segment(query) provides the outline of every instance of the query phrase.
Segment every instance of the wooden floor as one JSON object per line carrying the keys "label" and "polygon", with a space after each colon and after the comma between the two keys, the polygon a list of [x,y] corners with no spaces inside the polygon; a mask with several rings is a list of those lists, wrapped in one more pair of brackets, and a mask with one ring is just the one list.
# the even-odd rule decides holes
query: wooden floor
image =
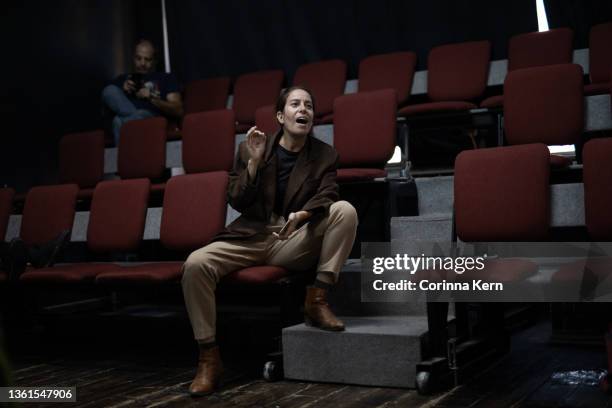
{"label": "wooden floor", "polygon": [[[177,335],[155,338],[154,333],[160,333],[159,327],[149,331],[131,327],[119,327],[116,332],[94,338],[87,327],[66,337],[46,333],[42,338],[32,333],[9,346],[15,384],[21,386],[77,386],[77,403],[48,406],[111,407],[189,407],[193,406],[214,407],[334,407],[446,407],[601,407],[612,406],[612,401],[595,386],[582,384],[567,384],[552,378],[554,373],[588,369],[601,370],[604,366],[604,348],[557,347],[549,345],[550,323],[543,322],[513,335],[511,352],[495,365],[454,389],[431,396],[422,396],[413,390],[307,383],[292,381],[264,382],[260,377],[260,362],[246,361],[233,355],[225,355],[228,365],[220,391],[208,397],[193,400],[186,392],[194,373],[196,349],[184,340],[186,336],[185,327],[166,327],[164,332]],[[142,336],[129,335],[130,341],[119,341],[128,330],[140,331]],[[40,344],[40,338],[53,339]]]}

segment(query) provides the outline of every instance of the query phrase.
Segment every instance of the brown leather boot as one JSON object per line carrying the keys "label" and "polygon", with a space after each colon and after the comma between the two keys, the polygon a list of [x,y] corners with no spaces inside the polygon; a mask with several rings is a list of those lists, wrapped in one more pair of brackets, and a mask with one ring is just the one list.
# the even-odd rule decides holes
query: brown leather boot
{"label": "brown leather boot", "polygon": [[191,395],[197,397],[207,395],[213,392],[218,386],[221,375],[223,369],[218,346],[208,348],[204,349],[200,348],[200,352],[196,376],[190,386],[189,391]]}
{"label": "brown leather boot", "polygon": [[326,290],[322,288],[312,287],[307,287],[306,298],[304,308],[304,313],[305,323],[310,326],[319,328],[324,330],[335,331],[341,331],[345,330],[344,323],[336,317],[330,309],[326,299]]}

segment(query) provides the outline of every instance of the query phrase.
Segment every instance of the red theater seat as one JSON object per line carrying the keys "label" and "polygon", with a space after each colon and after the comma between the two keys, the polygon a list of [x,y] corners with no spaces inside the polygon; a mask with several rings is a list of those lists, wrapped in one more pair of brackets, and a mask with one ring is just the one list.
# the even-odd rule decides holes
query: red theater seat
{"label": "red theater seat", "polygon": [[[527,145],[481,149],[461,152],[456,158],[454,186],[456,235],[464,242],[498,242],[539,241],[544,240],[548,235],[550,214],[549,185],[550,166],[548,149],[542,144]],[[538,269],[536,264],[528,260],[516,258],[487,259],[484,269],[480,271],[470,271],[469,279],[482,279],[494,282],[518,282],[536,273]]]}
{"label": "red theater seat", "polygon": [[[146,119],[131,121],[124,124],[121,128],[121,136],[118,149],[118,175],[123,179],[128,179],[147,178],[151,180],[159,179],[164,175],[166,159],[166,134],[167,120],[162,117],[154,117]],[[164,183],[158,183],[153,185],[155,192],[163,192],[164,187]]]}
{"label": "red theater seat", "polygon": [[360,62],[358,76],[359,92],[365,92],[386,89],[394,89],[397,93],[397,99],[398,105],[406,104],[410,96],[416,63],[416,54],[413,52],[398,52],[371,56],[364,59]]}
{"label": "red theater seat", "polygon": [[585,144],[583,152],[583,170],[585,202],[585,219],[587,227],[591,240],[596,241],[608,241],[612,240],[612,214],[610,210],[612,207],[612,173],[612,163],[610,159],[612,156],[612,138],[604,138],[600,139],[592,139]]}
{"label": "red theater seat", "polygon": [[284,77],[284,73],[280,70],[271,70],[241,75],[236,81],[234,86],[233,101],[233,107],[236,117],[236,133],[244,133],[255,124],[255,111],[260,107],[275,104],[280,93]]}
{"label": "red theater seat", "polygon": [[0,236],[2,237],[2,241],[4,241],[9,220],[13,207],[13,199],[15,195],[14,189],[10,188],[0,188]]}
{"label": "red theater seat", "polygon": [[395,90],[384,90],[346,95],[336,98],[334,105],[334,145],[340,157],[339,159],[338,182],[353,181],[366,181],[385,176],[384,166],[392,155],[395,147],[397,98]]}
{"label": "red theater seat", "polygon": [[[95,189],[92,200],[87,233],[87,245],[94,253],[128,252],[137,250],[142,240],[150,188],[150,182],[146,179],[134,179],[130,180],[117,180],[100,182]],[[76,264],[57,265],[52,267],[36,269],[30,269],[21,275],[21,281],[34,284],[45,283],[81,283],[92,282],[95,276],[105,271],[111,271],[120,268],[117,264],[80,263]],[[27,215],[24,211],[24,222]]]}
{"label": "red theater seat", "polygon": [[344,61],[336,59],[301,65],[297,70],[293,80],[293,85],[302,85],[309,89],[313,94],[315,100],[316,110],[315,124],[325,124],[332,123],[333,117],[333,107],[334,99],[344,93],[346,78],[347,67]]}
{"label": "red theater seat", "polygon": [[182,159],[183,167],[186,173],[197,173],[222,170],[227,171],[231,170],[234,153],[235,116],[233,111],[224,109],[215,111],[192,113],[185,116],[183,126]]}
{"label": "red theater seat", "polygon": [[[168,181],[164,197],[163,210],[160,231],[160,241],[164,247],[172,250],[184,252],[192,251],[207,244],[225,225],[226,207],[225,199],[228,180],[227,171],[214,172],[184,175],[173,177]],[[168,262],[166,263],[152,263],[126,267],[119,270],[99,275],[96,280],[97,284],[116,285],[142,283],[159,283],[180,280],[182,262]]]}
{"label": "red theater seat", "polygon": [[455,165],[454,194],[456,214],[455,218],[457,235],[464,242],[540,241],[548,236],[550,212],[549,205],[549,151],[543,143],[526,145],[481,149],[461,152],[457,157]]}
{"label": "red theater seat", "polygon": [[220,77],[214,78],[198,80],[188,83],[185,88],[184,97],[185,114],[215,110],[225,109],[226,108],[230,85],[230,77]]}
{"label": "red theater seat", "polygon": [[20,236],[27,245],[37,245],[44,244],[54,239],[63,231],[72,229],[75,211],[75,207],[78,189],[77,184],[65,184],[67,185],[43,186],[34,187],[27,193],[24,206],[21,227]]}
{"label": "red theater seat", "polygon": [[[582,78],[582,70],[579,65],[571,64],[561,64],[517,70],[508,74],[505,84],[504,107],[504,121],[506,141],[511,145],[535,143],[543,143],[549,145],[564,145],[576,143],[582,134],[584,125],[584,104]],[[551,157],[551,165],[561,166],[569,164],[569,160],[561,157]]]}
{"label": "red theater seat", "polygon": [[610,93],[611,79],[610,73],[612,68],[612,52],[610,52],[610,46],[612,43],[612,21],[607,23],[595,25],[591,28],[589,38],[589,62],[590,84],[585,85],[585,95],[592,95]]}
{"label": "red theater seat", "polygon": [[262,107],[258,108],[255,115],[255,123],[259,130],[269,136],[275,135],[278,130],[280,130],[280,125],[276,119],[276,109],[275,105],[269,105]]}
{"label": "red theater seat", "polygon": [[287,275],[287,270],[284,268],[276,266],[254,266],[256,267],[251,267],[240,270],[226,276],[223,281],[224,284],[244,284],[251,285],[264,284],[277,281]]}
{"label": "red theater seat", "polygon": [[68,134],[61,138],[59,146],[59,180],[60,184],[76,183],[80,189],[78,194],[78,198],[83,198],[90,199],[93,192],[93,187],[103,178],[104,170],[104,150],[105,146],[104,133],[101,129],[96,131]]}
{"label": "red theater seat", "polygon": [[402,108],[398,111],[399,116],[412,116],[417,114],[436,113],[454,111],[465,111],[478,107],[472,102],[483,95],[486,88],[490,57],[490,50],[491,46],[489,41],[476,41],[454,44],[444,45],[433,48],[429,53],[428,60],[428,74],[427,85],[430,102],[425,104],[409,105]]}
{"label": "red theater seat", "polygon": [[[573,31],[568,28],[559,28],[541,32],[526,33],[513,36],[509,41],[508,56],[508,72],[520,69],[549,65],[564,64],[568,64],[572,62],[573,52]],[[487,98],[479,105],[484,108],[493,108],[502,107],[504,103],[502,94]]]}

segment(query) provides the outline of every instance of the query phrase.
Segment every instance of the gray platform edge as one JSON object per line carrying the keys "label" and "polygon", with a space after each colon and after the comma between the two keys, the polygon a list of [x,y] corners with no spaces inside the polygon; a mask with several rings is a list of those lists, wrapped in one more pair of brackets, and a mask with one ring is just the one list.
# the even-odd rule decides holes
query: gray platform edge
{"label": "gray platform edge", "polygon": [[415,365],[421,360],[421,347],[422,337],[427,331],[427,319],[423,317],[359,317],[344,319],[347,330],[341,333],[330,333],[300,325],[283,329],[282,337],[285,378],[298,380],[389,387],[414,388],[416,373]]}

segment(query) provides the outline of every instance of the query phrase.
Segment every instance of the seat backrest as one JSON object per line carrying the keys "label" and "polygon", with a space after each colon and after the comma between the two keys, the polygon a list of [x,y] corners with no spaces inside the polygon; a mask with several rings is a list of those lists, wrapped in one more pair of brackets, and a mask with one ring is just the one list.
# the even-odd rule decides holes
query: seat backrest
{"label": "seat backrest", "polygon": [[338,97],[334,104],[334,146],[339,155],[339,167],[378,167],[382,168],[392,155],[395,147],[397,98],[395,90],[390,89],[345,95]]}
{"label": "seat backrest", "polygon": [[241,75],[236,81],[234,86],[233,101],[233,109],[235,113],[237,122],[243,124],[251,124],[255,122],[255,112],[258,107],[275,104],[280,93],[284,77],[283,71],[279,70],[269,70]]}
{"label": "seat backrest", "polygon": [[183,122],[182,155],[182,163],[186,173],[197,173],[222,170],[228,171],[232,168],[234,148],[235,118],[233,111],[224,109],[206,112],[191,113],[185,116]]}
{"label": "seat backrest", "polygon": [[219,77],[215,78],[205,79],[192,81],[186,85],[184,93],[184,107],[185,114],[206,111],[224,109],[226,108],[229,93],[230,81],[230,77]]}
{"label": "seat backrest", "polygon": [[572,64],[561,64],[523,69],[509,72],[504,82],[504,124],[507,143],[511,145],[534,143],[544,143],[550,145],[562,145],[575,143],[583,132],[584,124],[584,108],[582,68],[578,65]]}
{"label": "seat backrest", "polygon": [[437,46],[430,51],[428,57],[428,72],[427,85],[429,98],[433,101],[466,101],[473,100],[482,96],[486,88],[490,59],[491,45],[489,41],[475,41]]}
{"label": "seat backrest", "polygon": [[94,187],[103,177],[104,169],[104,149],[105,145],[104,134],[103,130],[94,130],[96,131],[68,134],[62,137],[59,146],[59,180],[61,184],[75,183],[82,188]]}
{"label": "seat backrest", "polygon": [[94,191],[91,205],[87,236],[88,247],[93,251],[98,252],[131,251],[137,249],[142,239],[144,230],[150,186],[150,181],[146,179],[133,179],[129,180],[111,180],[98,183]]}
{"label": "seat backrest", "polygon": [[365,92],[389,88],[397,91],[398,105],[407,102],[410,96],[417,58],[415,52],[398,52],[371,56],[364,59],[359,63],[358,82],[359,92]]}
{"label": "seat backrest", "polygon": [[612,42],[612,22],[596,25],[591,28],[589,38],[589,70],[591,83],[605,83],[611,80],[610,74],[612,70],[612,53],[610,49]]}
{"label": "seat backrest", "polygon": [[455,161],[454,196],[456,230],[458,238],[467,242],[539,241],[547,236],[550,219],[549,179],[550,169],[548,148],[542,144],[527,145],[480,149],[460,152]]}
{"label": "seat backrest", "polygon": [[332,113],[334,99],[344,93],[347,73],[347,67],[345,62],[339,59],[323,61],[301,65],[297,70],[293,80],[293,85],[300,85],[304,86],[310,90],[314,97],[316,110],[315,111],[316,117],[320,117]]}
{"label": "seat backrest", "polygon": [[0,241],[4,241],[9,220],[12,211],[13,205],[13,199],[15,195],[15,191],[11,188],[0,188]]}
{"label": "seat backrest", "polygon": [[269,105],[262,107],[258,108],[255,115],[255,124],[257,128],[268,136],[273,136],[280,129],[280,125],[276,118],[276,109],[275,105]]}
{"label": "seat backrest", "polygon": [[160,231],[160,241],[168,249],[184,251],[196,249],[205,245],[224,227],[226,216],[226,195],[228,180],[228,173],[223,171],[184,175],[173,177],[167,183],[164,197],[162,217]]}
{"label": "seat backrest", "polygon": [[600,139],[592,139],[585,144],[583,151],[583,170],[585,210],[585,218],[586,224],[591,240],[596,241],[612,241],[612,213],[610,210],[612,207],[612,175],[612,138],[602,138]]}
{"label": "seat backrest", "polygon": [[130,121],[124,124],[121,128],[121,135],[118,150],[118,174],[122,179],[143,178],[148,178],[153,179],[161,177],[165,169],[166,153],[166,136],[167,120],[162,117],[154,117],[146,119]]}
{"label": "seat backrest", "polygon": [[532,67],[550,65],[571,63],[573,56],[573,31],[569,28],[559,28],[543,32],[536,32],[520,34],[511,37],[509,41],[508,58],[508,71]]}
{"label": "seat backrest", "polygon": [[22,218],[20,236],[27,245],[35,245],[47,243],[55,238],[63,231],[72,229],[74,219],[76,200],[79,189],[76,184],[63,184],[65,185],[43,186],[32,187],[26,195]]}

